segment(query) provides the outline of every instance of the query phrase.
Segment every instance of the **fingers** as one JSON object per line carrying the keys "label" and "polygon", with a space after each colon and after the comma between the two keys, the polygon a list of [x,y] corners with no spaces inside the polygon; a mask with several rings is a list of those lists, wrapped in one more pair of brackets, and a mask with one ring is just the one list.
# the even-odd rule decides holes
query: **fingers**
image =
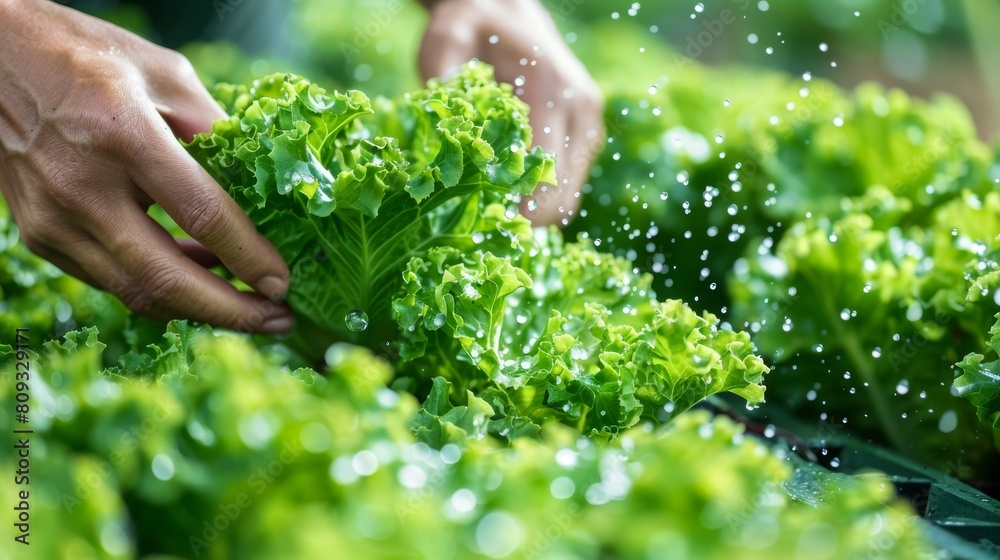
{"label": "fingers", "polygon": [[452,9],[446,5],[436,8],[423,37],[419,53],[419,65],[422,77],[426,80],[434,77],[445,78],[475,57],[478,38],[477,30],[462,18],[451,17],[447,14],[441,15],[438,11]]}
{"label": "fingers", "polygon": [[570,113],[570,124],[567,136],[568,141],[559,180],[566,180],[564,197],[562,203],[571,219],[580,207],[582,188],[588,177],[590,168],[604,147],[605,141],[605,134],[603,118],[604,102],[595,85],[592,91],[584,93],[585,98],[580,100],[576,110]]}
{"label": "fingers", "polygon": [[169,134],[164,133],[143,151],[140,164],[134,166],[130,174],[133,181],[155,201],[163,207],[179,226],[219,259],[228,270],[259,293],[275,300],[283,299],[288,287],[289,271],[280,254],[258,231],[240,207],[212,178]]}
{"label": "fingers", "polygon": [[[597,98],[584,101],[584,105],[574,105],[574,110],[570,110],[564,102],[552,104],[533,101],[526,96],[525,101],[534,108],[530,119],[535,133],[535,143],[557,156],[557,185],[540,184],[530,198],[521,204],[522,213],[531,220],[534,225],[567,225],[575,215],[581,203],[581,191],[592,163],[603,147],[604,139],[604,128],[601,116],[603,104]],[[534,107],[546,107],[541,115]]]}
{"label": "fingers", "polygon": [[562,111],[556,110],[557,106],[549,107],[547,102],[536,96],[530,97],[526,95],[524,100],[533,108],[529,118],[534,134],[534,142],[548,152],[555,153],[557,158],[557,185],[540,184],[530,196],[521,201],[520,210],[535,226],[545,226],[559,222],[566,217],[559,212],[565,186],[563,183],[566,154],[567,115]]}
{"label": "fingers", "polygon": [[174,135],[188,143],[196,134],[211,131],[213,121],[229,117],[205,88],[187,58],[176,52],[163,49],[157,57],[151,57],[148,70],[147,88],[158,113],[169,126]]}
{"label": "fingers", "polygon": [[[134,312],[164,320],[185,318],[239,331],[274,334],[290,330],[294,324],[290,309],[258,295],[239,292],[230,284],[185,255],[181,245],[139,208],[126,206],[118,211],[119,219],[116,229],[103,231],[95,241],[82,243],[76,252],[79,256],[77,260],[88,275],[117,296]],[[196,252],[200,251],[190,244],[187,249]]]}
{"label": "fingers", "polygon": [[222,264],[220,259],[213,253],[195,240],[182,238],[175,240],[184,255],[204,268],[213,268]]}

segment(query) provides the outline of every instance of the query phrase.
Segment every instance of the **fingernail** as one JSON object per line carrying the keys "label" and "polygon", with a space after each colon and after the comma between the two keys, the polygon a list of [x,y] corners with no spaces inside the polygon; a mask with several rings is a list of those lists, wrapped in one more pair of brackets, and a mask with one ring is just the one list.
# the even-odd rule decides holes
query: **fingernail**
{"label": "fingernail", "polygon": [[289,316],[279,316],[275,317],[271,317],[262,324],[258,330],[259,333],[264,334],[280,334],[290,331],[294,326],[295,322],[293,317]]}
{"label": "fingernail", "polygon": [[283,301],[287,293],[288,287],[287,281],[281,279],[273,276],[269,276],[260,280],[256,287],[256,291],[274,301]]}

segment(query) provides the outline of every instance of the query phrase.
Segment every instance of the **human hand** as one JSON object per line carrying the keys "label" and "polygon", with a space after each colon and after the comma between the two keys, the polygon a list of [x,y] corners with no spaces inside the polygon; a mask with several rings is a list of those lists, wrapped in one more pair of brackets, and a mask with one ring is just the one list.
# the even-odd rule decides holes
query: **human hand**
{"label": "human hand", "polygon": [[[211,129],[212,121],[226,116],[201,84],[189,62],[179,54],[154,45],[122,29],[45,0],[0,0],[0,179],[0,187],[26,246],[68,273],[118,296],[131,310],[160,319],[187,318],[247,332],[278,333],[293,327],[290,309],[276,302],[284,298],[290,274],[279,253],[255,228],[242,210],[184,150],[175,137],[191,139],[195,133]],[[145,212],[156,202],[195,240],[175,240]],[[242,293],[206,268],[220,262],[258,293]]]}
{"label": "human hand", "polygon": [[490,63],[495,67],[498,80],[514,84],[517,94],[532,108],[529,119],[537,144],[557,155],[558,186],[541,185],[532,196],[521,203],[521,211],[536,225],[567,224],[575,215],[580,203],[580,192],[592,164],[604,143],[603,98],[599,88],[562,39],[551,18],[537,0],[422,0],[432,13],[420,50],[420,66],[423,77],[442,76],[474,58]]}

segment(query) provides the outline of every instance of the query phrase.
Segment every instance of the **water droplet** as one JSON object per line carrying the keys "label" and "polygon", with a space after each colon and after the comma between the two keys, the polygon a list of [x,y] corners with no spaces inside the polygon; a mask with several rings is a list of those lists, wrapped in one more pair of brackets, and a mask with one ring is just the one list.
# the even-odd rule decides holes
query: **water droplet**
{"label": "water droplet", "polygon": [[399,482],[405,487],[411,489],[418,489],[423,487],[427,482],[427,473],[420,467],[416,465],[406,465],[400,469],[397,475]]}
{"label": "water droplet", "polygon": [[895,388],[897,393],[901,395],[907,394],[909,390],[909,384],[908,380],[903,379],[897,384]]}
{"label": "water droplet", "polygon": [[550,485],[550,491],[553,496],[558,499],[568,499],[572,497],[575,491],[575,484],[569,477],[558,477]]}
{"label": "water droplet", "polygon": [[348,313],[345,317],[345,323],[350,331],[359,332],[366,330],[369,324],[369,319],[366,313],[359,308]]}
{"label": "water droplet", "polygon": [[954,411],[950,410],[943,413],[939,421],[938,428],[942,433],[949,433],[953,431],[957,428],[958,420],[957,415]]}
{"label": "water droplet", "polygon": [[479,522],[475,529],[476,546],[482,554],[494,558],[504,558],[515,552],[524,543],[526,532],[524,527],[516,517],[508,513],[500,511],[493,511],[484,516]]}
{"label": "water droplet", "polygon": [[167,481],[173,478],[175,470],[174,462],[167,454],[159,454],[154,457],[151,463],[152,472],[156,478],[163,481]]}
{"label": "water droplet", "polygon": [[451,506],[457,511],[463,513],[471,511],[477,504],[477,499],[474,493],[468,489],[463,488],[456,491],[452,496],[450,500]]}
{"label": "water droplet", "polygon": [[360,476],[369,476],[375,473],[379,467],[379,458],[371,451],[367,450],[363,450],[355,454],[351,460],[351,465],[355,473]]}

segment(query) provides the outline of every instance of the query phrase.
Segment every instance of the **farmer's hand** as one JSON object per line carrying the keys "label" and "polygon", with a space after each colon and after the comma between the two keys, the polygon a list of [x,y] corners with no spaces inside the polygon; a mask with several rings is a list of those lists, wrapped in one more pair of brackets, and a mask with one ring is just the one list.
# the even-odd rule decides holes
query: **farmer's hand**
{"label": "farmer's hand", "polygon": [[557,155],[558,186],[541,186],[534,194],[534,201],[522,200],[522,211],[537,225],[557,223],[564,226],[575,215],[580,203],[580,190],[603,143],[603,100],[600,90],[581,63],[563,41],[550,16],[537,0],[421,0],[431,11],[430,21],[421,47],[420,66],[425,78],[445,75],[474,57],[494,65],[498,80],[514,84],[518,95],[531,106],[530,121],[538,144]]}
{"label": "farmer's hand", "polygon": [[[278,251],[260,235],[240,208],[176,141],[210,129],[212,120],[226,116],[202,86],[187,60],[119,28],[45,0],[0,0],[0,187],[26,246],[72,275],[118,295],[132,310],[161,319],[188,318],[234,329],[272,333],[292,328],[291,312],[284,305],[271,303],[284,297],[290,274]],[[145,212],[153,202],[162,206],[197,242],[175,240]],[[217,259],[259,294],[242,293],[206,268]]]}

